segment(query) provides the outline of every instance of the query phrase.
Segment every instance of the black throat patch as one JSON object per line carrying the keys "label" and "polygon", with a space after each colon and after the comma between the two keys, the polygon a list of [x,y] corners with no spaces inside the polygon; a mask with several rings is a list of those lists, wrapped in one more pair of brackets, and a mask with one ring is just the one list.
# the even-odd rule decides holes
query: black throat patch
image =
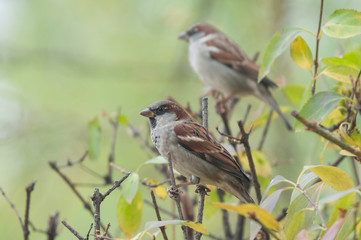
{"label": "black throat patch", "polygon": [[154,129],[156,127],[157,123],[156,119],[154,118],[149,118],[151,127],[151,129]]}

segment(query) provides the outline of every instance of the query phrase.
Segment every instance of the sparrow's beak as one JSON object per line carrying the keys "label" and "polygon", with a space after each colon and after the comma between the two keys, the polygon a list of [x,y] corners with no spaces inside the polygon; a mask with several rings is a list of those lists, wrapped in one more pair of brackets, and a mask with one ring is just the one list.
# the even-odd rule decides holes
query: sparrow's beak
{"label": "sparrow's beak", "polygon": [[140,116],[141,115],[145,117],[151,118],[155,116],[153,112],[147,108],[147,109],[144,110],[140,112]]}
{"label": "sparrow's beak", "polygon": [[188,32],[183,32],[179,34],[178,37],[178,38],[183,40],[188,41],[189,37],[187,33]]}

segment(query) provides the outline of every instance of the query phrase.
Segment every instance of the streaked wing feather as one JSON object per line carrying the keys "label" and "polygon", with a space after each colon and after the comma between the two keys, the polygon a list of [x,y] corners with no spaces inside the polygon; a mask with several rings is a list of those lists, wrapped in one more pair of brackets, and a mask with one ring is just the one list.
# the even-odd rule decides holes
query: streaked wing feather
{"label": "streaked wing feather", "polygon": [[223,170],[236,177],[240,179],[240,174],[244,175],[248,180],[248,178],[243,172],[239,164],[231,155],[221,144],[217,143],[215,139],[208,133],[208,131],[199,124],[193,121],[192,121],[181,124],[174,127],[174,131],[177,136],[179,144],[188,150],[193,154]]}

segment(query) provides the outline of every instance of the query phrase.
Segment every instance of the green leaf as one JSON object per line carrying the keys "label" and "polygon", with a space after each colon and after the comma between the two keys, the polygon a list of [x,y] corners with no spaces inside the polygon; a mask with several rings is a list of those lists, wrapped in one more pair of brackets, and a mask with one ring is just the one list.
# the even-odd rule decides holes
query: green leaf
{"label": "green leaf", "polygon": [[361,131],[361,116],[359,115],[357,115],[356,120],[356,126],[359,131]]}
{"label": "green leaf", "polygon": [[311,71],[313,63],[313,59],[311,51],[309,47],[305,41],[301,36],[297,36],[292,42],[290,46],[290,53],[292,58],[297,65],[302,68]]}
{"label": "green leaf", "polygon": [[350,83],[350,75],[354,78],[352,79],[356,79],[358,72],[358,70],[353,67],[341,65],[331,65],[323,70],[323,71],[319,73],[319,76],[324,75],[341,82]]}
{"label": "green leaf", "polygon": [[[302,175],[298,184],[299,184],[302,189],[306,189],[305,188],[309,183],[317,178],[317,174],[316,176],[313,172],[309,173],[306,173]],[[299,191],[295,190],[292,192],[291,199],[291,203],[298,195],[302,194]]]}
{"label": "green leaf", "polygon": [[[306,119],[310,121],[314,120],[318,123],[319,123],[338,105],[340,101],[344,99],[345,97],[335,92],[330,92],[324,91],[326,92],[319,92],[317,93],[312,97],[308,100],[299,113],[299,115]],[[296,121],[295,128],[299,128],[303,125],[298,121]]]}
{"label": "green leaf", "polygon": [[288,85],[282,88],[282,89],[285,94],[287,97],[292,103],[297,105],[300,104],[302,98],[303,92],[304,94],[305,89],[303,86],[297,85]]}
{"label": "green leaf", "polygon": [[129,204],[132,203],[133,199],[135,196],[138,190],[139,184],[139,175],[136,173],[131,173],[127,179],[126,179],[122,185],[123,188],[122,188],[121,192],[125,199]]}
{"label": "green leaf", "polygon": [[263,202],[266,197],[268,192],[271,188],[273,186],[277,184],[288,180],[282,176],[278,175],[274,177],[270,182],[267,187],[262,196],[262,198],[261,202]]}
{"label": "green leaf", "polygon": [[303,29],[297,28],[292,28],[288,29],[285,29],[283,33],[281,34],[279,33],[275,33],[268,45],[264,55],[262,63],[259,71],[258,78],[259,83],[270,71],[272,65],[276,58],[282,54],[293,40]]}
{"label": "green leaf", "polygon": [[295,239],[295,237],[300,230],[302,225],[304,221],[305,214],[304,210],[301,210],[295,214],[292,218],[290,222],[285,226],[285,229],[286,239]]}
{"label": "green leaf", "polygon": [[142,213],[143,209],[143,199],[141,194],[139,190],[138,190],[135,195],[132,202],[130,203],[127,202],[123,195],[121,195],[118,201],[116,210],[118,222],[121,229],[124,233],[127,238],[128,239],[133,236],[136,231],[138,228],[141,222]]}
{"label": "green leaf", "polygon": [[[291,202],[289,206],[287,211],[287,215],[284,221],[285,225],[289,224],[295,214],[296,214],[301,210],[307,208],[312,208],[313,206],[303,194],[300,194]],[[318,202],[318,201],[320,194],[324,187],[324,183],[320,182],[313,185],[305,190],[307,194],[312,200],[314,202]],[[303,228],[308,229],[312,224],[315,213],[313,210],[312,212],[308,211],[306,212],[305,213],[305,219]]]}
{"label": "green leaf", "polygon": [[161,156],[156,156],[158,157],[155,157],[145,162],[144,164],[167,164],[168,162],[166,158],[165,160],[165,158]]}
{"label": "green leaf", "polygon": [[100,154],[100,144],[101,130],[98,118],[99,117],[95,117],[95,118],[88,122],[88,154],[90,158],[90,159],[94,160],[98,159],[98,158]]}
{"label": "green leaf", "polygon": [[353,224],[349,224],[354,222],[354,211],[350,210],[348,210],[344,222],[344,223],[348,223],[346,224],[342,224],[341,228],[339,230],[334,240],[340,240],[351,239],[347,237],[353,232]]}
{"label": "green leaf", "polygon": [[355,36],[361,34],[361,13],[355,10],[351,9],[339,9],[334,11],[323,26],[323,32],[327,35],[331,37],[338,38],[347,38]]}
{"label": "green leaf", "polygon": [[338,191],[342,191],[347,190],[354,187],[354,186],[353,182],[351,178],[347,173],[336,167],[332,166],[316,166],[309,169],[313,172],[324,182],[333,188]]}

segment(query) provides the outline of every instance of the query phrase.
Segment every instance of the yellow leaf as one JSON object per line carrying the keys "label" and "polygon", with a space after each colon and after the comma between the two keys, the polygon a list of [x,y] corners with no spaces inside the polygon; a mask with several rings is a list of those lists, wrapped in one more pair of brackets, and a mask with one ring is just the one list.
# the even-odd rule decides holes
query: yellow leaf
{"label": "yellow leaf", "polygon": [[291,56],[295,63],[300,67],[307,70],[311,71],[313,61],[312,58],[312,54],[307,44],[301,36],[297,36],[292,42],[290,46],[290,50]]}
{"label": "yellow leaf", "polygon": [[[258,175],[264,177],[268,177],[271,175],[271,171],[272,171],[270,163],[267,160],[263,153],[257,150],[252,150],[252,155],[254,162],[257,174]],[[239,160],[246,171],[250,171],[248,160],[247,156],[245,152],[239,152],[238,154]]]}
{"label": "yellow leaf", "polygon": [[189,227],[203,234],[208,234],[208,232],[203,224],[190,221],[185,221],[187,222],[183,222],[182,225]]}
{"label": "yellow leaf", "polygon": [[338,191],[343,191],[354,187],[354,185],[350,176],[339,168],[331,166],[316,166],[309,169],[313,172],[324,182],[333,188]]}
{"label": "yellow leaf", "polygon": [[280,230],[280,226],[278,221],[272,216],[272,214],[265,210],[254,204],[249,203],[247,204],[233,205],[225,203],[213,203],[213,205],[219,208],[229,210],[236,212],[241,215],[256,221],[260,223],[267,228],[273,230],[278,231]]}
{"label": "yellow leaf", "polygon": [[[154,188],[152,188],[154,192],[160,199],[165,200],[167,197],[167,193],[166,189],[164,185],[160,185]],[[158,180],[152,179],[146,179],[146,181],[153,185],[159,184],[160,182]]]}
{"label": "yellow leaf", "polygon": [[344,141],[349,144],[359,149],[360,149],[361,145],[361,142],[357,142],[352,139],[345,131],[344,125],[350,125],[350,123],[345,122],[343,123],[339,126],[339,130]]}

